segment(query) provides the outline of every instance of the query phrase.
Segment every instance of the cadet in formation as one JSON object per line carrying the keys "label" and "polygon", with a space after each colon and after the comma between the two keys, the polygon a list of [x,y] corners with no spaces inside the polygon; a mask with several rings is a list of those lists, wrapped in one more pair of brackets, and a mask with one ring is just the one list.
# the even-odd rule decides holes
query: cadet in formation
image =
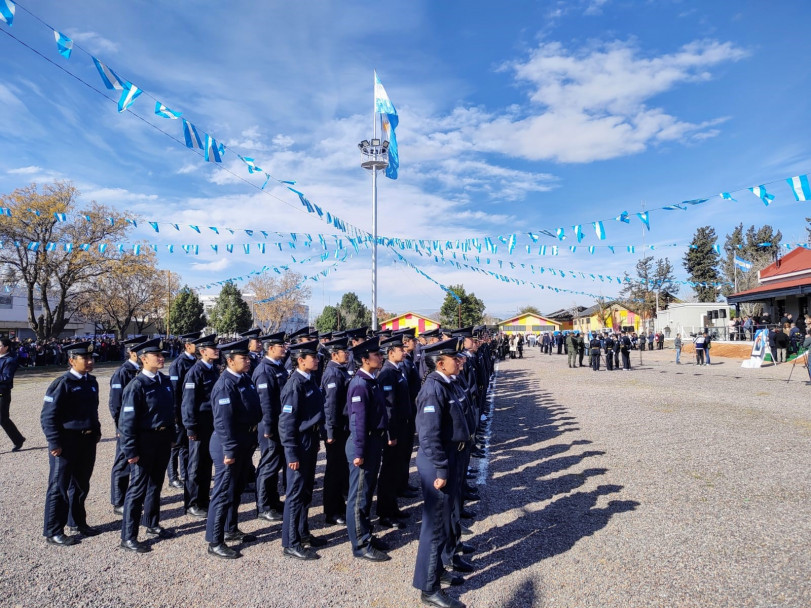
{"label": "cadet in formation", "polygon": [[152,339],[133,346],[143,368],[124,389],[119,425],[121,449],[130,466],[130,479],[124,503],[120,548],[137,553],[145,553],[151,549],[138,540],[139,525],[144,524],[147,537],[164,539],[174,536],[173,532],[160,526],[160,494],[175,437],[175,405],[172,382],[159,371],[164,365],[165,354],[160,339]]}
{"label": "cadet in formation", "polygon": [[186,476],[188,452],[188,443],[187,434],[182,424],[182,395],[185,376],[196,362],[196,346],[193,342],[200,337],[202,332],[198,331],[179,336],[180,340],[184,343],[184,352],[173,361],[169,369],[169,377],[172,384],[175,407],[175,440],[172,447],[167,472],[169,479],[169,485],[174,488],[180,489],[184,487],[183,480]]}
{"label": "cadet in formation", "polygon": [[96,446],[101,437],[101,431],[98,413],[99,398],[96,378],[91,374],[94,362],[93,346],[92,342],[80,342],[66,347],[70,370],[52,382],[46,392],[41,417],[41,425],[47,441],[49,456],[49,476],[46,496],[43,534],[49,544],[64,546],[74,545],[77,541],[75,537],[64,535],[65,527],[70,518],[77,532],[84,536],[95,536],[100,532],[87,524],[85,504],[96,457]]}

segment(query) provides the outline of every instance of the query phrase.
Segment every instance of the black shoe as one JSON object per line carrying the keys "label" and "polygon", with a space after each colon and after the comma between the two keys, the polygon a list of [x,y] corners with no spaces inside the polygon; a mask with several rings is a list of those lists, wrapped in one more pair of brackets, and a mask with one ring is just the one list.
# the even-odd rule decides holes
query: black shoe
{"label": "black shoe", "polygon": [[62,533],[51,536],[45,538],[48,544],[63,546],[70,546],[76,544],[77,540],[74,538],[66,535]]}
{"label": "black shoe", "polygon": [[465,478],[468,480],[472,480],[477,478],[477,474],[475,474],[471,472],[470,472],[466,474]]}
{"label": "black shoe", "polygon": [[423,604],[434,606],[441,608],[466,608],[465,604],[458,600],[447,595],[442,589],[432,593],[423,591],[421,593],[420,599]]}
{"label": "black shoe", "polygon": [[464,554],[468,554],[473,553],[476,549],[474,545],[468,543],[458,542],[456,548],[456,552]]}
{"label": "black shoe", "polygon": [[307,546],[315,548],[326,546],[328,544],[327,541],[320,537],[309,534],[301,539],[302,546]]}
{"label": "black shoe", "polygon": [[384,517],[380,517],[378,520],[378,525],[385,529],[395,528],[399,530],[405,528],[406,524],[400,520],[396,519],[392,519]]}
{"label": "black shoe", "polygon": [[120,547],[125,550],[136,553],[145,553],[150,551],[150,548],[136,540],[121,540]]}
{"label": "black shoe", "polygon": [[355,558],[363,559],[374,562],[381,562],[391,560],[390,556],[382,551],[376,548],[371,543],[358,551],[353,551]]}
{"label": "black shoe", "polygon": [[252,534],[243,532],[237,528],[234,532],[226,532],[224,535],[224,539],[227,541],[237,541],[243,543],[249,542],[253,542],[257,540],[256,536]]}
{"label": "black shoe", "polygon": [[83,526],[69,526],[68,529],[71,533],[78,534],[87,537],[92,537],[101,534],[101,531],[97,529],[87,525]]}
{"label": "black shoe", "polygon": [[124,509],[123,505],[118,505],[120,506],[113,506],[113,511],[114,515],[122,516],[123,514]]}
{"label": "black shoe", "polygon": [[160,526],[150,528],[146,528],[145,532],[148,537],[155,538],[166,539],[174,537],[174,532],[170,530],[164,528]]}
{"label": "black shoe", "polygon": [[440,583],[444,585],[453,586],[457,586],[463,584],[465,580],[461,575],[456,575],[451,572],[447,571],[443,571],[440,577]]}
{"label": "black shoe", "polygon": [[283,520],[283,514],[275,509],[270,510],[259,513],[258,518],[271,522],[277,522]]}
{"label": "black shoe", "polygon": [[318,559],[320,556],[314,552],[308,549],[306,549],[300,546],[295,547],[287,547],[283,549],[283,554],[286,556],[306,561]]}
{"label": "black shoe", "polygon": [[463,500],[471,502],[475,502],[480,500],[480,496],[478,493],[472,492],[464,492],[463,495]]}
{"label": "black shoe", "polygon": [[345,525],[346,521],[344,517],[340,515],[335,516],[329,516],[325,517],[325,522],[330,525]]}
{"label": "black shoe", "polygon": [[476,512],[463,508],[462,508],[460,512],[460,517],[464,519],[472,519],[476,517]]}
{"label": "black shoe", "polygon": [[474,567],[473,564],[461,556],[455,554],[452,560],[452,565],[453,569],[459,572],[469,573],[474,571]]}
{"label": "black shoe", "polygon": [[369,544],[376,549],[383,551],[388,551],[390,548],[389,544],[381,539],[373,536],[371,539]]}
{"label": "black shoe", "polygon": [[218,558],[225,559],[235,559],[239,557],[238,552],[233,549],[229,547],[224,543],[219,543],[221,544],[213,545],[209,544],[208,549],[208,553],[213,556]]}
{"label": "black shoe", "polygon": [[207,519],[207,511],[200,507],[196,506],[192,506],[186,509],[186,514],[193,517],[200,519]]}
{"label": "black shoe", "polygon": [[464,536],[468,536],[473,534],[473,531],[469,528],[462,524],[461,527],[461,534]]}
{"label": "black shoe", "polygon": [[170,481],[168,485],[173,488],[178,489],[180,489],[184,487],[182,482],[178,479],[175,479]]}
{"label": "black shoe", "polygon": [[22,448],[23,445],[27,438],[23,437],[21,441],[19,443],[15,444],[14,445],[11,451],[14,452],[19,452]]}

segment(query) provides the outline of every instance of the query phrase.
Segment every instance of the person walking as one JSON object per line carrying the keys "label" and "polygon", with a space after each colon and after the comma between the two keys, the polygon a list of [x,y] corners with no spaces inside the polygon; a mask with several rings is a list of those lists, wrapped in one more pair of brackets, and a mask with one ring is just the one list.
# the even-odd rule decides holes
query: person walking
{"label": "person walking", "polygon": [[676,353],[676,364],[680,364],[680,359],[682,344],[681,334],[677,332],[674,342],[674,346]]}
{"label": "person walking", "polygon": [[13,387],[13,381],[18,365],[18,359],[11,351],[12,342],[8,337],[0,338],[0,425],[7,434],[13,445],[12,452],[18,452],[22,447],[26,439],[20,432],[10,417],[11,391]]}

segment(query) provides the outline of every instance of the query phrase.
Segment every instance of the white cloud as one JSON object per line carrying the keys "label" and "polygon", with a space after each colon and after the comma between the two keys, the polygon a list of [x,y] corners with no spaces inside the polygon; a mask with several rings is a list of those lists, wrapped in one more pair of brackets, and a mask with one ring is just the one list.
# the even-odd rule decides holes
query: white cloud
{"label": "white cloud", "polygon": [[206,271],[213,271],[211,272],[223,271],[228,268],[231,264],[230,260],[224,256],[211,262],[199,263],[195,262],[190,264],[192,269],[199,272]]}
{"label": "white cloud", "polygon": [[199,169],[200,165],[199,163],[188,163],[183,166],[174,172],[181,175],[193,173]]}
{"label": "white cloud", "polygon": [[118,45],[114,42],[95,32],[91,31],[78,31],[74,29],[69,29],[65,33],[79,45],[89,52],[96,55],[111,55],[118,52]]}
{"label": "white cloud", "polygon": [[9,170],[6,172],[10,174],[23,175],[27,175],[36,174],[40,173],[44,171],[41,167],[35,166],[28,166]]}

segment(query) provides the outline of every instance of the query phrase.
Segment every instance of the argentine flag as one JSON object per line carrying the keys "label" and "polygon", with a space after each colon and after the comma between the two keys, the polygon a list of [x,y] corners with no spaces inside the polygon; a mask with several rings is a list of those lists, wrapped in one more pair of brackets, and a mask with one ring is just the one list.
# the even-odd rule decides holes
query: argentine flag
{"label": "argentine flag", "polygon": [[752,262],[747,261],[736,254],[734,257],[734,265],[744,271],[750,271],[753,265]]}
{"label": "argentine flag", "polygon": [[374,80],[375,112],[380,114],[380,118],[383,135],[383,139],[389,142],[388,154],[389,156],[389,163],[385,175],[392,179],[397,179],[399,166],[399,156],[396,138],[395,130],[399,122],[398,116],[396,111],[375,71],[374,74]]}
{"label": "argentine flag", "polygon": [[811,186],[809,183],[808,175],[801,175],[786,179],[791,187],[797,201],[808,201],[811,197]]}
{"label": "argentine flag", "polygon": [[12,25],[16,10],[16,4],[11,0],[0,0],[0,21],[5,22],[8,26]]}

